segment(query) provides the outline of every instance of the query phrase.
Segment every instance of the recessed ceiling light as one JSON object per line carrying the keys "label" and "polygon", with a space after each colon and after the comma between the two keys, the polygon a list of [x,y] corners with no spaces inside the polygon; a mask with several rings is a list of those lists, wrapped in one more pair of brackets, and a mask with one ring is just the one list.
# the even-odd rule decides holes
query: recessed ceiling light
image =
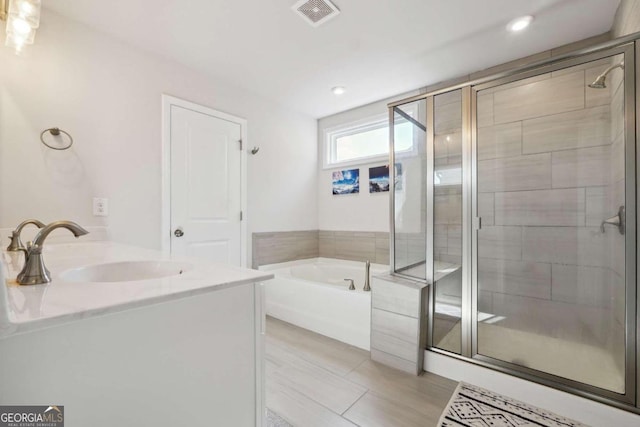
{"label": "recessed ceiling light", "polygon": [[531,23],[533,21],[534,17],[530,15],[519,17],[509,22],[506,27],[508,31],[513,32],[518,32],[523,30],[528,27]]}
{"label": "recessed ceiling light", "polygon": [[341,95],[345,93],[345,87],[341,86],[336,86],[331,89],[334,94],[337,95]]}

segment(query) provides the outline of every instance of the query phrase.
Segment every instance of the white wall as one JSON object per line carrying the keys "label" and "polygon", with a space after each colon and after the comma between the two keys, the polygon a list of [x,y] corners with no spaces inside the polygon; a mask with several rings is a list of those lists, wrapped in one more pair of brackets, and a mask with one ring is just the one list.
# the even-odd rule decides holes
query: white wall
{"label": "white wall", "polygon": [[[129,46],[79,24],[45,10],[35,44],[29,48],[27,57],[18,57],[0,42],[0,227],[13,227],[25,217],[38,217],[45,222],[65,218],[90,226],[108,225],[113,240],[153,248],[160,248],[161,136],[161,94],[165,93],[248,119],[248,146],[261,146],[257,156],[248,155],[248,206],[249,232],[317,229],[317,156],[316,145],[317,121],[218,80],[190,70],[179,64]],[[53,126],[68,130],[76,140],[72,150],[57,152],[44,148],[39,141],[40,131]],[[110,217],[103,219],[91,216],[91,199],[96,196],[110,199]]]}
{"label": "white wall", "polygon": [[[318,125],[318,222],[320,230],[349,231],[366,231],[389,232],[389,193],[370,193],[368,188],[369,168],[389,164],[388,160],[345,167],[327,169],[323,168],[325,130],[338,126],[383,114],[388,114],[387,104],[397,99],[402,99],[418,93],[417,91],[411,93],[398,95],[392,99],[387,99],[320,119]],[[338,170],[360,168],[360,193],[351,195],[332,195],[332,172]]]}

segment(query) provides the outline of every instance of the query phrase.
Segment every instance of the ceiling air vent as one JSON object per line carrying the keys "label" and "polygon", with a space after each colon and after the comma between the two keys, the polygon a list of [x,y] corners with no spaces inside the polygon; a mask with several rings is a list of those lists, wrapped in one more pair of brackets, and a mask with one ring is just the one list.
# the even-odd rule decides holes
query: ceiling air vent
{"label": "ceiling air vent", "polygon": [[340,13],[339,9],[329,0],[300,0],[293,5],[292,9],[301,16],[302,16],[304,20],[314,27],[317,27],[335,17]]}

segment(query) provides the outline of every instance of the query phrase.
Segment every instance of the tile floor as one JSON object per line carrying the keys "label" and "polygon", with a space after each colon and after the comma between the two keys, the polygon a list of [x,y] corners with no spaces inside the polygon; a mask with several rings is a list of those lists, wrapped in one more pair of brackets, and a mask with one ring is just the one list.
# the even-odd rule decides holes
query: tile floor
{"label": "tile floor", "polygon": [[458,383],[439,376],[427,373],[417,377],[384,366],[371,361],[368,352],[297,327],[273,318],[267,318],[266,363],[267,406],[296,427],[335,427],[352,426],[425,427],[436,426],[439,418]]}

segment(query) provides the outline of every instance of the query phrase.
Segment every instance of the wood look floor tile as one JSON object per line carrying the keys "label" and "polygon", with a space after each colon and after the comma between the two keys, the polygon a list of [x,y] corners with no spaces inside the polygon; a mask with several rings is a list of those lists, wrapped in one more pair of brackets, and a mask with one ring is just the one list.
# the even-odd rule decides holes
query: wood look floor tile
{"label": "wood look floor tile", "polygon": [[392,427],[435,426],[457,384],[453,381],[427,372],[419,377],[371,361],[368,352],[272,318],[267,318],[266,363],[266,405],[296,427],[325,427],[388,426]]}
{"label": "wood look floor tile", "polygon": [[373,392],[369,392],[356,402],[343,416],[361,427],[436,427],[440,414],[430,417],[406,405],[391,401]]}

